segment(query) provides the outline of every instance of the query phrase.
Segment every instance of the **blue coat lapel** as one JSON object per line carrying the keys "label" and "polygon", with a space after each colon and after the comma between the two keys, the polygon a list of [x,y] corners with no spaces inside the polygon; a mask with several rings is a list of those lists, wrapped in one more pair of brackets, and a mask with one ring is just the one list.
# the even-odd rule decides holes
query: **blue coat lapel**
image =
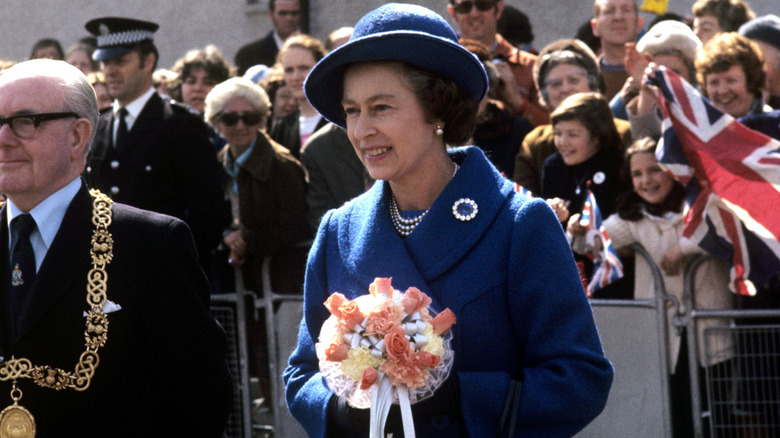
{"label": "blue coat lapel", "polygon": [[[404,290],[410,286],[415,286],[427,293],[433,293],[428,286],[463,259],[489,229],[501,207],[513,193],[513,186],[492,167],[478,148],[467,148],[454,150],[451,155],[462,167],[440,195],[415,231],[405,238],[401,238],[392,224],[389,209],[390,190],[388,182],[378,181],[367,193],[356,199],[348,209],[346,220],[340,222],[338,233],[339,250],[346,270],[367,287],[376,277],[392,277],[395,289]],[[470,221],[462,222],[452,214],[452,205],[461,198],[470,198],[478,204],[478,215]],[[498,181],[485,181],[485,174]]]}

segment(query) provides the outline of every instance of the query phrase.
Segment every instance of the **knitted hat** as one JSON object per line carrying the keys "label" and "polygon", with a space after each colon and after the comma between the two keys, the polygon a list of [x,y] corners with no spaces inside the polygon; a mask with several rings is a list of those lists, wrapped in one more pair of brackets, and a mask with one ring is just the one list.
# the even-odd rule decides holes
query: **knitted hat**
{"label": "knitted hat", "polygon": [[313,107],[328,120],[342,127],[346,127],[346,121],[342,113],[343,75],[348,64],[369,61],[401,61],[422,68],[454,82],[466,93],[481,100],[487,93],[488,80],[484,67],[477,57],[458,43],[458,38],[450,26],[441,16],[424,7],[408,4],[388,3],[370,12],[358,21],[349,41],[335,49],[317,63],[308,76],[304,84],[305,95]]}
{"label": "knitted hat", "polygon": [[671,20],[666,20],[658,23],[645,33],[637,43],[636,48],[639,52],[646,53],[653,55],[670,50],[674,50],[681,53],[691,64],[695,61],[697,51],[702,45],[700,40],[687,25],[679,21]]}
{"label": "knitted hat", "polygon": [[739,29],[739,33],[747,38],[764,42],[780,50],[780,17],[773,14],[768,14],[749,21],[742,25]]}

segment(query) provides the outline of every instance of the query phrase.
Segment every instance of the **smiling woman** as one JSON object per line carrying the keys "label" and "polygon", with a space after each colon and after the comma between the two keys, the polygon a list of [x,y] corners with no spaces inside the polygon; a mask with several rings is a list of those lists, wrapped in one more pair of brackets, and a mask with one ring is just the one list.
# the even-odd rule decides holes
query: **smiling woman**
{"label": "smiling woman", "polygon": [[695,64],[697,77],[702,89],[702,93],[712,101],[713,105],[735,118],[766,111],[762,99],[762,92],[766,79],[761,52],[756,43],[734,32],[715,35],[698,53]]}
{"label": "smiling woman", "polygon": [[[358,297],[376,277],[390,277],[400,291],[414,286],[431,298],[433,311],[449,308],[457,322],[453,327],[455,362],[448,376],[429,398],[418,400],[409,407],[390,407],[384,432],[407,436],[493,436],[504,427],[499,420],[504,409],[512,415],[510,436],[572,436],[603,409],[613,372],[601,349],[592,316],[567,243],[558,222],[544,202],[520,195],[476,147],[453,148],[467,141],[475,127],[479,102],[487,94],[488,78],[480,59],[459,44],[456,34],[442,17],[421,6],[389,3],[369,13],[358,22],[349,42],[333,50],[312,69],[304,85],[307,99],[326,119],[344,128],[357,154],[376,183],[367,192],[323,217],[308,260],[304,293],[304,315],[296,348],[284,373],[289,409],[311,436],[369,437],[370,410],[356,408],[325,383],[316,352],[320,329],[329,314],[322,304],[334,292],[341,292],[348,301]],[[485,343],[482,333],[491,333],[490,343]],[[534,253],[526,250],[530,247],[542,249]]]}

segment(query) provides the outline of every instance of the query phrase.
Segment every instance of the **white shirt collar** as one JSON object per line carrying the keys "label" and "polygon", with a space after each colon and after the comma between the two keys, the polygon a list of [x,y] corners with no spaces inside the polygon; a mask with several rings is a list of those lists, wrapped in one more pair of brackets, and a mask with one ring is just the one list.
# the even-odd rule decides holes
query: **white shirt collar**
{"label": "white shirt collar", "polygon": [[[67,209],[81,187],[81,178],[76,177],[68,184],[45,199],[33,208],[30,212],[38,228],[31,234],[30,238],[36,257],[36,269],[39,268],[59,229]],[[9,250],[10,248],[10,222],[18,215],[25,213],[12,203],[12,199],[7,199],[6,220],[9,236]]]}
{"label": "white shirt collar", "polygon": [[[155,92],[154,87],[150,87],[147,91],[136,99],[125,106],[125,109],[129,112],[125,119],[128,131],[132,128],[133,124],[148,101]],[[113,104],[113,110],[115,115],[121,107],[116,99]]]}

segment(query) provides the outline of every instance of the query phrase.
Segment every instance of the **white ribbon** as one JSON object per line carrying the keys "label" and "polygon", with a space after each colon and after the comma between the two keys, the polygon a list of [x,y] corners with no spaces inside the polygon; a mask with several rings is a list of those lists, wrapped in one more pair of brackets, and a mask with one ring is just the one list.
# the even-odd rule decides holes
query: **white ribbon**
{"label": "white ribbon", "polygon": [[408,389],[404,386],[394,387],[390,384],[389,380],[383,372],[379,372],[377,381],[371,388],[370,417],[370,438],[383,438],[387,419],[393,398],[393,391],[397,391],[401,411],[404,435],[407,438],[415,438],[415,432]]}

